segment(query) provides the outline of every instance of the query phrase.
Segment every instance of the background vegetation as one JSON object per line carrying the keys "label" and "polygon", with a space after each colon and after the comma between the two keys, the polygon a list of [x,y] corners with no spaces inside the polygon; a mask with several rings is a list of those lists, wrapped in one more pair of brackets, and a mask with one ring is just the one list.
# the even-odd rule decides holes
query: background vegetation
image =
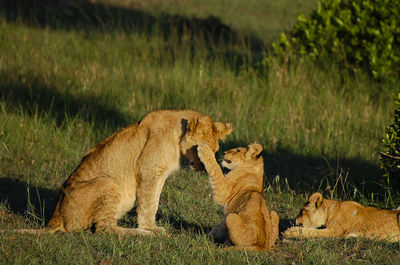
{"label": "background vegetation", "polygon": [[400,179],[400,130],[400,92],[395,99],[396,109],[394,113],[394,120],[392,124],[386,128],[386,132],[383,139],[383,151],[379,154],[381,154],[381,167],[383,168],[385,177],[387,178],[387,183],[393,182],[392,186],[398,186]]}
{"label": "background vegetation", "polygon": [[[395,209],[400,203],[399,193],[389,186],[379,167],[379,154],[386,127],[393,122],[393,93],[399,89],[399,82],[374,81],[365,73],[348,73],[329,60],[315,62],[306,58],[269,59],[267,68],[263,63],[272,42],[277,40],[282,31],[289,30],[300,13],[308,14],[317,7],[316,0],[258,1],[166,1],[106,0],[100,1],[0,0],[0,228],[4,230],[0,235],[0,263],[11,264],[43,263],[104,264],[267,264],[310,263],[327,264],[366,263],[394,264],[400,258],[399,245],[363,239],[340,239],[296,241],[279,240],[275,250],[265,253],[225,251],[204,237],[211,227],[222,220],[222,211],[212,201],[206,174],[193,172],[186,169],[169,177],[163,191],[158,214],[158,223],[168,228],[168,236],[151,238],[94,235],[89,232],[41,236],[17,235],[11,229],[42,226],[52,213],[60,186],[90,148],[114,131],[141,118],[152,109],[195,109],[208,114],[216,120],[233,122],[234,132],[221,146],[221,150],[254,142],[263,144],[265,151],[265,197],[270,208],[278,211],[282,230],[289,225],[310,193],[320,191],[329,198],[357,200],[363,204]],[[126,226],[137,226],[134,208],[120,223]]]}
{"label": "background vegetation", "polygon": [[400,8],[396,1],[388,0],[371,1],[367,0],[358,1],[338,0],[320,0],[316,10],[307,18],[300,16],[288,38],[285,34],[281,35],[280,42],[273,45],[278,56],[284,56],[290,49],[298,53],[316,59],[324,59],[330,56],[336,56],[335,61],[348,70],[353,71],[364,70],[376,79],[390,79],[394,80],[399,77],[400,71],[400,47]]}

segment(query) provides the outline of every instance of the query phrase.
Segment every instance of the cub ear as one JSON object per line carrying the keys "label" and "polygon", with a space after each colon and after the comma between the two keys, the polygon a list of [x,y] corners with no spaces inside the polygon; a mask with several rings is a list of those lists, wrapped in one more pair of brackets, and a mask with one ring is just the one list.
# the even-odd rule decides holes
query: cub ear
{"label": "cub ear", "polygon": [[262,145],[257,143],[253,143],[248,146],[248,150],[246,154],[247,157],[256,157],[260,155],[263,150],[263,149]]}
{"label": "cub ear", "polygon": [[309,199],[310,204],[315,204],[315,208],[317,208],[322,204],[323,198],[321,193],[317,192],[313,194],[312,194]]}
{"label": "cub ear", "polygon": [[223,139],[224,137],[232,132],[232,124],[230,123],[218,122],[214,122],[214,131],[218,137],[218,138]]}

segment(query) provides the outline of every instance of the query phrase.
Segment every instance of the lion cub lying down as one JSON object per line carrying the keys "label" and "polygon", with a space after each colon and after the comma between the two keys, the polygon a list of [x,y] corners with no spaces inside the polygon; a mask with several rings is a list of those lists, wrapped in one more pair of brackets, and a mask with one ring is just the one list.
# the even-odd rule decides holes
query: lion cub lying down
{"label": "lion cub lying down", "polygon": [[262,193],[264,165],[262,156],[260,154],[263,147],[259,144],[253,144],[246,148],[236,148],[225,152],[223,166],[231,170],[225,177],[215,159],[214,153],[208,145],[201,143],[198,147],[198,154],[206,169],[209,176],[215,202],[224,206],[224,211],[226,218],[224,222],[213,228],[210,234],[213,238],[223,239],[229,237],[230,241],[235,245],[235,248],[253,250],[266,250],[272,248],[278,236],[279,228],[279,219],[276,211],[269,211]]}
{"label": "lion cub lying down", "polygon": [[320,193],[315,193],[310,196],[309,200],[303,207],[296,218],[296,224],[303,227],[292,227],[284,232],[284,236],[288,238],[301,238],[324,237],[361,237],[381,239],[392,241],[400,241],[400,228],[399,224],[400,210],[387,210],[363,206],[353,201],[339,201],[324,199]]}

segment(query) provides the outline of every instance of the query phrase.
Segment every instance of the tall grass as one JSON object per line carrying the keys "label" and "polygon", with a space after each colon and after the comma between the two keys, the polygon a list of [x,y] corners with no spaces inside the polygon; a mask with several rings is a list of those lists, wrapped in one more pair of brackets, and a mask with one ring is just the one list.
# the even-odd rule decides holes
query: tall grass
{"label": "tall grass", "polygon": [[[374,83],[365,76],[348,76],[329,61],[317,64],[304,60],[285,62],[272,61],[267,69],[260,69],[260,62],[271,38],[281,30],[275,25],[273,34],[267,30],[269,19],[287,29],[294,19],[296,1],[266,4],[270,9],[268,19],[262,20],[261,2],[253,0],[242,15],[239,1],[200,6],[199,17],[191,17],[198,12],[193,1],[178,6],[170,2],[145,2],[127,1],[114,6],[81,2],[65,6],[60,2],[36,2],[28,9],[22,1],[1,1],[8,10],[0,12],[0,216],[0,227],[8,229],[31,226],[38,227],[48,220],[57,199],[57,190],[90,148],[117,129],[138,120],[150,111],[157,109],[195,109],[210,115],[213,119],[233,122],[234,131],[221,146],[222,150],[255,142],[263,143],[265,163],[265,194],[269,207],[279,212],[282,230],[295,215],[309,194],[317,190],[332,198],[354,199],[366,204],[389,208],[398,207],[399,195],[386,188],[379,169],[377,154],[385,127],[390,123],[392,111],[392,92],[400,88],[398,84]],[[253,263],[311,263],[392,262],[398,258],[398,245],[361,240],[278,242],[276,250],[266,253],[222,252],[204,236],[211,227],[222,220],[222,212],[212,201],[206,175],[185,170],[169,178],[162,194],[157,221],[167,227],[170,236],[152,238],[93,235],[87,232],[74,234],[38,237],[14,235],[11,231],[0,235],[0,262],[7,263],[161,263]],[[120,221],[122,225],[137,226],[134,210]],[[291,15],[274,17],[273,6]],[[334,250],[326,252],[325,244]],[[255,18],[245,15],[254,12]]]}

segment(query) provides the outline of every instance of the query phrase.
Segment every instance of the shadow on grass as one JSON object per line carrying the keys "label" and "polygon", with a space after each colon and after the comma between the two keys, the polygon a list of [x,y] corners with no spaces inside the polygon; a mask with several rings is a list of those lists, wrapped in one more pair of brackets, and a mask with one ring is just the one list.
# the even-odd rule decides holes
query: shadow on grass
{"label": "shadow on grass", "polygon": [[93,123],[96,130],[101,130],[108,126],[115,130],[123,126],[127,125],[128,118],[110,104],[106,105],[98,102],[101,100],[91,95],[87,95],[81,97],[68,93],[68,89],[63,90],[54,85],[49,85],[40,78],[32,74],[27,74],[23,76],[12,76],[5,73],[0,73],[0,100],[2,97],[12,109],[21,109],[32,116],[37,115],[49,115],[54,118],[57,126],[61,126],[66,118],[74,118],[78,116],[89,123]]}
{"label": "shadow on grass", "polygon": [[40,219],[43,218],[46,222],[50,219],[54,211],[60,192],[40,187],[37,187],[29,185],[25,182],[15,179],[4,177],[6,178],[0,178],[0,202],[6,202],[10,208],[13,213],[20,215],[25,215],[26,211],[31,212],[30,217],[32,217],[32,214]]}
{"label": "shadow on grass", "polygon": [[[156,16],[139,9],[135,6],[125,7],[106,5],[85,0],[0,0],[0,14],[9,22],[21,22],[28,26],[48,28],[56,30],[73,30],[83,32],[89,37],[92,32],[111,33],[120,31],[125,33],[136,32],[147,36],[160,35],[167,41],[172,40],[179,44],[185,42],[191,46],[192,56],[198,47],[208,48],[209,59],[213,59],[218,54],[222,53],[227,65],[238,71],[243,63],[261,59],[261,53],[266,46],[260,38],[249,34],[245,35],[238,34],[216,17],[212,16],[203,19],[194,17],[189,18],[177,15],[172,15],[164,13]],[[236,45],[246,46],[255,53],[251,55],[239,52],[232,47]]]}
{"label": "shadow on grass", "polygon": [[168,216],[157,216],[161,219],[167,220],[168,223],[175,229],[179,231],[181,230],[185,230],[191,233],[196,234],[203,235],[201,234],[206,234],[210,231],[212,227],[206,226],[202,226],[197,223],[189,222],[186,221],[181,218],[172,215]]}

